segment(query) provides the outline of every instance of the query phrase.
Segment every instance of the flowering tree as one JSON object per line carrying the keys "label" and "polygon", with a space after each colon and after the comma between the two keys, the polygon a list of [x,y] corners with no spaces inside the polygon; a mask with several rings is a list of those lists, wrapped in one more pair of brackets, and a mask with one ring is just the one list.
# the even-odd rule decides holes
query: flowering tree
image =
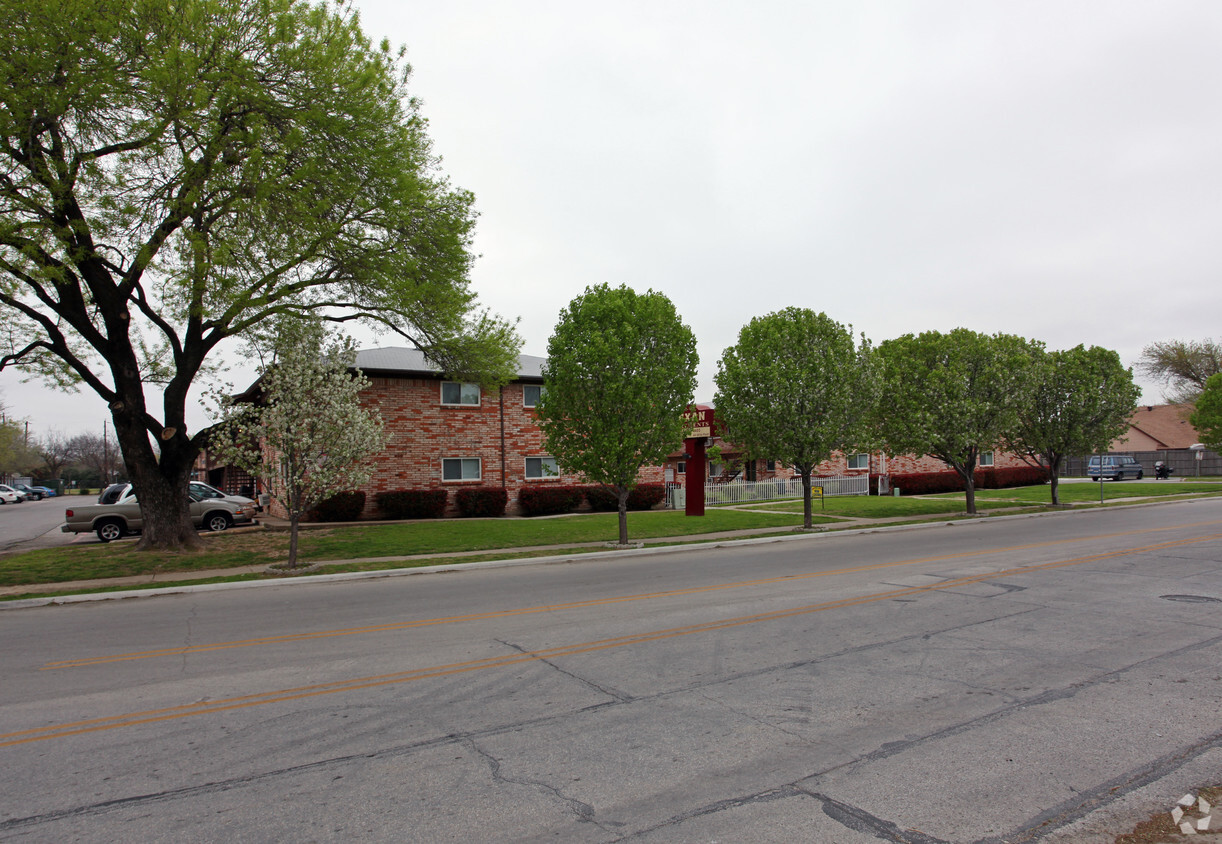
{"label": "flowering tree", "polygon": [[336,492],[366,483],[373,470],[367,459],[384,445],[382,422],[376,410],[363,408],[358,395],[369,383],[358,371],[354,373],[355,348],[350,338],[331,340],[321,322],[284,319],[278,323],[271,358],[257,384],[238,399],[224,402],[225,422],[215,444],[218,452],[235,465],[251,473],[287,512],[290,520],[289,568],[297,566],[299,520],[308,510]]}

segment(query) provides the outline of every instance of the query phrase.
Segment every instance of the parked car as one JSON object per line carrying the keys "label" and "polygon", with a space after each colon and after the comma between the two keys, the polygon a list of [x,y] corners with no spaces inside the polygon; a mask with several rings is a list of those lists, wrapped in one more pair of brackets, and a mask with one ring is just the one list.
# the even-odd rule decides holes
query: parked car
{"label": "parked car", "polygon": [[189,488],[192,494],[197,496],[202,499],[219,499],[229,501],[240,505],[257,504],[253,499],[239,495],[229,495],[201,481],[190,481]]}
{"label": "parked car", "polygon": [[[101,541],[107,542],[141,531],[143,527],[142,515],[135,494],[127,494],[118,499],[91,505],[75,506],[65,510],[65,523],[60,530],[66,533],[80,533],[95,532]],[[192,493],[189,507],[192,523],[196,528],[222,532],[235,524],[254,524],[254,502],[244,506],[220,499],[202,499]],[[112,488],[103,491],[102,497],[115,498]],[[129,485],[114,485],[124,487]]]}
{"label": "parked car", "polygon": [[1106,455],[1104,456],[1094,456],[1089,459],[1087,470],[1087,476],[1093,480],[1100,481],[1104,478],[1108,478],[1118,481],[1130,476],[1140,481],[1144,476],[1144,469],[1141,463],[1130,456],[1118,456]]}
{"label": "parked car", "polygon": [[32,487],[42,492],[45,497],[56,497],[58,494],[55,489],[43,486],[37,486]]}
{"label": "parked car", "polygon": [[46,496],[42,488],[32,487],[19,483],[15,483],[10,486],[25,496],[27,500],[41,500]]}
{"label": "parked car", "polygon": [[21,503],[24,499],[24,495],[18,491],[6,485],[0,484],[0,505],[14,503]]}

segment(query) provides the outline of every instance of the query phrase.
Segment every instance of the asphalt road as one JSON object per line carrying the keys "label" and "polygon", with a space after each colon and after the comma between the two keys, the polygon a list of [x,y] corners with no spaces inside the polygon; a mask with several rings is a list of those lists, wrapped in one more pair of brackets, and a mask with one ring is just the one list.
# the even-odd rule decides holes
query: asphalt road
{"label": "asphalt road", "polygon": [[64,511],[71,503],[84,504],[94,504],[96,499],[79,496],[57,496],[36,501],[27,501],[17,504],[0,506],[0,552],[18,548],[25,549],[67,544],[73,541],[74,536],[61,533],[58,528],[65,522]]}
{"label": "asphalt road", "polygon": [[1222,500],[835,535],[721,548],[373,581],[278,586],[0,612],[0,839],[7,841],[262,841],[867,842],[1103,842],[1151,809],[1167,808],[1187,790],[1222,780]]}

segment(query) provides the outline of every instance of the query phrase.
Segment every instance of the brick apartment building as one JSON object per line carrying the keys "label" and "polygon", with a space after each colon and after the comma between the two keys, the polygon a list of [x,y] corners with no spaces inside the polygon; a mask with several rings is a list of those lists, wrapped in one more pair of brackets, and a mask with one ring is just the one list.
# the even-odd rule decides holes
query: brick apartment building
{"label": "brick apartment building", "polygon": [[[377,518],[377,493],[401,489],[445,489],[451,492],[466,486],[497,486],[508,490],[510,515],[520,512],[517,502],[519,490],[532,484],[585,483],[581,477],[560,473],[555,459],[544,450],[542,433],[535,421],[534,409],[543,388],[542,357],[520,355],[517,376],[503,388],[487,391],[474,384],[449,380],[415,348],[393,347],[358,351],[356,365],[371,383],[361,395],[363,403],[380,411],[387,439],[384,452],[375,458],[375,472],[365,488],[365,518]],[[816,475],[892,474],[948,471],[946,466],[932,457],[866,454],[836,455],[818,467]],[[735,446],[716,438],[724,453],[726,467],[711,466],[714,479],[720,474],[735,474],[749,481],[793,476],[793,470],[775,461],[758,460],[743,466]],[[231,467],[217,465],[204,453],[195,476],[229,492],[249,492],[254,480]],[[645,467],[637,478],[641,482],[683,481],[686,466],[681,449],[670,456],[664,466]],[[982,454],[981,467],[1025,465],[1018,456],[999,452]],[[449,495],[450,513],[457,513],[454,494]]]}
{"label": "brick apartment building", "polygon": [[[384,452],[377,458],[375,474],[366,486],[366,516],[374,516],[378,492],[400,489],[445,489],[453,491],[466,486],[494,486],[508,489],[509,513],[517,512],[518,491],[531,484],[582,483],[579,477],[561,473],[554,457],[544,452],[542,432],[536,424],[534,409],[542,392],[542,357],[520,355],[517,377],[500,389],[487,391],[474,384],[448,380],[416,349],[397,347],[359,351],[355,363],[371,384],[362,394],[362,401],[380,412],[388,439]],[[648,467],[638,479],[643,482],[661,482],[662,467]]]}

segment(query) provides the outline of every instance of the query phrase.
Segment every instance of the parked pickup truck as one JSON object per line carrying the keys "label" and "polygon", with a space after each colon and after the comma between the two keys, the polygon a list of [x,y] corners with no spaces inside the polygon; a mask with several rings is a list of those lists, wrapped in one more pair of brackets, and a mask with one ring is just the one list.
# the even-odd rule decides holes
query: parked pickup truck
{"label": "parked pickup truck", "polygon": [[[143,525],[139,504],[129,484],[120,489],[108,487],[99,498],[99,504],[70,507],[65,512],[66,523],[60,529],[66,533],[95,532],[101,541],[108,542],[127,535],[141,532]],[[190,513],[193,524],[198,528],[221,532],[236,524],[254,524],[255,502],[243,503],[217,498],[204,498],[192,490],[190,494]]]}

